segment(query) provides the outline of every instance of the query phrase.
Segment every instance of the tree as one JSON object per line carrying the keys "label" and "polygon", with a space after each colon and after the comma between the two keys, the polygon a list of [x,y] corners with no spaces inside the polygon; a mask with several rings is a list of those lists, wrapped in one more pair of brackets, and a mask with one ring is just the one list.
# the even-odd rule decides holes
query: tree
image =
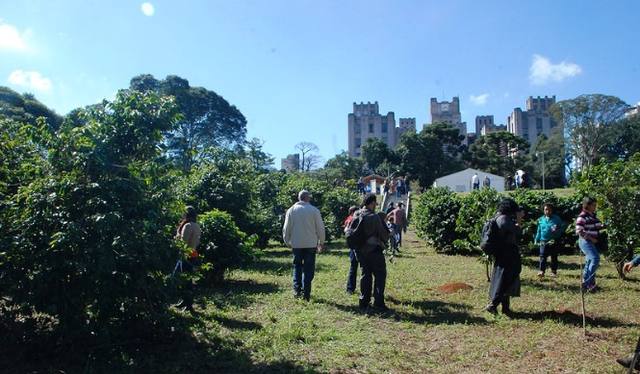
{"label": "tree", "polygon": [[265,142],[257,138],[253,138],[247,142],[245,148],[243,152],[253,165],[255,169],[264,172],[268,171],[272,166],[274,162],[274,158],[269,154],[263,151],[262,148]]}
{"label": "tree", "polygon": [[391,158],[391,152],[386,144],[381,139],[373,137],[374,138],[368,138],[366,142],[362,147],[362,156],[369,168],[373,170],[374,172],[378,172],[379,166]]}
{"label": "tree", "polygon": [[172,130],[165,133],[165,144],[167,154],[179,164],[184,171],[189,171],[195,162],[199,160],[203,154],[204,149],[211,147],[231,147],[244,144],[246,135],[246,119],[238,109],[216,93],[201,87],[191,87],[186,79],[171,75],[160,81],[148,74],[133,77],[130,83],[130,89],[143,92],[154,92],[161,95],[173,96],[181,116],[177,126]]}
{"label": "tree", "polygon": [[[564,187],[566,183],[567,160],[563,134],[560,128],[556,127],[551,132],[549,138],[542,133],[528,154],[527,169],[531,170],[531,178],[537,182],[542,187],[542,177],[544,172],[545,188],[555,188]],[[543,160],[544,161],[544,171],[543,169]]]}
{"label": "tree", "polygon": [[57,130],[62,122],[62,117],[60,116],[40,102],[32,94],[26,93],[21,95],[17,92],[7,87],[0,86],[0,117],[7,118],[19,123],[35,125],[37,118],[44,117],[49,129],[53,131]]}
{"label": "tree", "polygon": [[354,179],[356,180],[362,175],[364,166],[364,159],[351,157],[347,152],[344,151],[328,160],[325,165],[325,169],[335,170],[338,178],[342,180]]}
{"label": "tree", "polygon": [[450,156],[455,157],[461,153],[463,136],[458,128],[448,123],[442,122],[437,122],[424,127],[423,131],[427,134],[433,135],[442,143],[445,153],[449,154]]}
{"label": "tree", "polygon": [[611,161],[620,160],[626,161],[633,155],[638,152],[640,152],[640,115],[636,115],[638,114],[625,118],[620,121],[614,123],[606,130],[606,143],[604,151],[604,154],[607,159]]}
{"label": "tree", "polygon": [[319,162],[318,157],[310,157],[315,153],[319,151],[318,147],[313,143],[304,141],[295,145],[296,150],[300,151],[301,155],[300,168],[304,171],[309,171],[313,167],[317,166]]}
{"label": "tree", "polygon": [[567,143],[567,147],[577,163],[577,167],[583,171],[589,170],[606,147],[607,143],[606,133],[609,127],[621,118],[628,107],[626,103],[617,97],[598,94],[580,95],[573,99],[561,101],[553,105],[550,110],[555,119],[563,126]]}
{"label": "tree", "polygon": [[490,133],[480,137],[470,146],[468,155],[466,157],[471,167],[505,177],[514,174],[517,169],[524,168],[526,160],[526,155],[529,148],[528,142],[522,138],[505,131]]}
{"label": "tree", "polygon": [[412,178],[417,179],[421,187],[426,188],[432,185],[436,178],[440,177],[444,165],[446,162],[446,157],[443,151],[442,143],[432,134],[423,131],[419,134],[412,132],[403,134],[401,141],[396,152],[400,163],[400,171]]}

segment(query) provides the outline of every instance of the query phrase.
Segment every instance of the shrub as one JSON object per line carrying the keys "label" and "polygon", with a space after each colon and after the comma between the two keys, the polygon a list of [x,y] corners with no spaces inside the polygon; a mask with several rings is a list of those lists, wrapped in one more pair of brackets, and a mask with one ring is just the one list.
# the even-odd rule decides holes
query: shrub
{"label": "shrub", "polygon": [[415,203],[413,212],[414,218],[413,223],[416,229],[418,236],[424,239],[436,249],[436,251],[444,253],[450,253],[454,252],[454,248],[453,243],[456,238],[456,223],[457,217],[460,207],[460,203],[455,193],[447,188],[441,187],[437,187],[428,190],[420,195]]}
{"label": "shrub", "polygon": [[454,242],[455,252],[461,254],[480,253],[479,246],[483,224],[496,213],[497,206],[502,196],[494,189],[490,188],[485,189],[475,190],[468,194],[459,196],[460,206],[459,213],[456,220],[456,233],[458,237]]}
{"label": "shrub", "polygon": [[86,126],[76,128],[63,127],[55,138],[39,139],[35,135],[23,141],[41,142],[39,146],[48,148],[45,173],[22,187],[7,203],[1,224],[7,231],[8,245],[0,254],[0,288],[13,306],[21,309],[27,315],[45,314],[53,317],[64,339],[80,337],[107,341],[120,331],[139,332],[165,315],[166,296],[165,281],[176,249],[173,245],[172,215],[173,197],[169,192],[167,172],[158,161],[161,132],[171,128],[175,115],[173,101],[150,94],[120,92],[114,101],[101,110],[88,113]]}
{"label": "shrub", "polygon": [[202,232],[199,252],[202,257],[202,272],[205,279],[209,284],[219,283],[223,280],[225,272],[230,269],[238,267],[252,258],[252,248],[255,237],[248,237],[244,232],[240,231],[230,214],[219,210],[214,209],[199,216],[199,222]]}
{"label": "shrub", "polygon": [[621,262],[629,259],[640,246],[640,223],[637,218],[638,211],[640,211],[640,153],[636,153],[628,162],[618,161],[593,167],[589,171],[575,186],[581,194],[595,197],[598,201],[598,210],[600,217],[607,226],[607,232],[609,240],[609,250],[607,256],[611,261],[617,264],[619,272]]}

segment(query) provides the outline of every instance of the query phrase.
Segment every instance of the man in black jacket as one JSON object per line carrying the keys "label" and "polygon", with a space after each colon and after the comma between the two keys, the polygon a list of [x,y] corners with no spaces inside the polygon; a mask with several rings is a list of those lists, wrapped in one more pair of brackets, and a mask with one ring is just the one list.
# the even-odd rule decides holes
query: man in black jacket
{"label": "man in black jacket", "polygon": [[500,241],[494,257],[494,265],[489,294],[490,302],[485,309],[489,313],[496,314],[498,305],[502,304],[502,312],[507,315],[511,313],[510,306],[510,296],[520,296],[520,283],[521,261],[518,245],[518,241],[520,234],[520,226],[523,215],[517,203],[510,198],[505,198],[499,203],[496,221],[499,232]]}
{"label": "man in black jacket", "polygon": [[385,244],[389,237],[389,231],[381,218],[375,211],[377,203],[375,194],[368,194],[364,197],[363,204],[363,208],[358,212],[362,220],[361,224],[367,239],[364,245],[356,249],[356,254],[363,270],[360,282],[360,287],[361,293],[359,302],[359,306],[362,310],[366,310],[369,306],[372,293],[372,277],[376,278],[373,287],[374,308],[380,311],[387,311],[388,309],[385,304],[384,299],[384,293],[386,278],[386,264],[383,252]]}

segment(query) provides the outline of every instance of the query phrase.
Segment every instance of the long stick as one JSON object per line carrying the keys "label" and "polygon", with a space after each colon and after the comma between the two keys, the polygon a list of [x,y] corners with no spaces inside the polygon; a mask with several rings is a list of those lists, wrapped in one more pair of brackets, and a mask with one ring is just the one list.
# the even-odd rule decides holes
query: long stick
{"label": "long stick", "polygon": [[634,356],[632,361],[629,367],[628,373],[630,374],[633,373],[637,362],[638,362],[640,351],[640,338],[639,338],[634,352]]}
{"label": "long stick", "polygon": [[580,272],[579,276],[580,282],[580,292],[581,296],[582,314],[583,331],[585,338],[587,334],[586,327],[586,318],[585,303],[585,299],[584,295],[585,291],[582,283],[583,283],[582,279],[583,275],[583,270],[582,255],[580,255]]}

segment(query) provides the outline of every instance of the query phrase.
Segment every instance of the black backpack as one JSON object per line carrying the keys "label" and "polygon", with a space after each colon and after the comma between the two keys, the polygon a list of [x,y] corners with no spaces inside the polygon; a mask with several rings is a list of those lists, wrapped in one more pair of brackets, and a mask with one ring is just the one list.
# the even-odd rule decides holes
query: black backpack
{"label": "black backpack", "polygon": [[485,222],[482,229],[480,245],[481,250],[488,256],[494,256],[498,250],[500,234],[500,231],[497,224],[497,220],[498,216],[494,216]]}
{"label": "black backpack", "polygon": [[365,244],[367,239],[364,228],[362,224],[363,220],[363,215],[357,212],[345,230],[345,234],[347,245],[350,249],[359,249]]}

